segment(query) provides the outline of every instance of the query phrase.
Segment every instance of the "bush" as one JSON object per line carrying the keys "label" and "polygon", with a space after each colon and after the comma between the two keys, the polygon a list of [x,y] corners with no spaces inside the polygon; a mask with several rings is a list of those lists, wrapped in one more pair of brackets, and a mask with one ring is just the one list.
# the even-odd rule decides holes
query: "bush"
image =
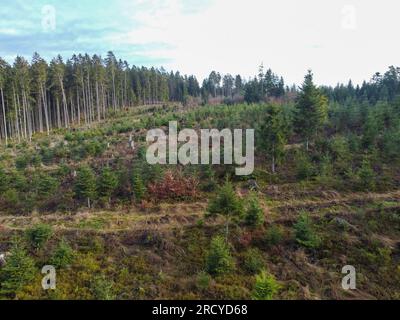
{"label": "bush", "polygon": [[33,183],[37,194],[39,198],[40,199],[47,198],[55,193],[59,186],[59,182],[58,179],[54,178],[49,175],[45,173],[41,173],[34,176]]}
{"label": "bush", "polygon": [[320,244],[320,238],[314,233],[309,215],[305,213],[301,213],[299,218],[294,226],[295,231],[296,241],[301,245],[308,248],[318,248]]}
{"label": "bush", "polygon": [[115,296],[113,288],[113,282],[110,281],[103,276],[97,276],[91,284],[91,290],[93,295],[96,300],[114,300]]}
{"label": "bush", "polygon": [[140,202],[143,198],[145,194],[146,190],[146,188],[143,182],[141,175],[138,173],[134,172],[132,176],[132,185],[134,196],[136,202]]}
{"label": "bush", "polygon": [[253,299],[256,300],[272,300],[279,290],[280,286],[273,275],[262,269],[261,273],[256,276],[256,280],[252,295]]}
{"label": "bush", "polygon": [[168,170],[161,181],[153,183],[148,186],[148,190],[151,195],[155,198],[159,200],[170,199],[181,199],[196,198],[198,191],[198,180],[194,177],[186,177],[179,173],[174,173]]}
{"label": "bush", "polygon": [[230,215],[241,216],[243,213],[243,203],[238,197],[235,192],[232,184],[227,180],[226,183],[221,187],[219,189],[215,197],[211,199],[208,206],[208,211],[207,209],[209,215],[215,215],[220,214],[230,216]]}
{"label": "bush", "polygon": [[34,279],[36,270],[35,269],[34,261],[19,244],[15,243],[10,251],[10,255],[7,259],[7,261],[4,267],[0,269],[0,294],[9,297],[15,297],[19,290],[20,290]]}
{"label": "bush", "polygon": [[249,201],[248,207],[246,211],[245,218],[245,222],[249,225],[255,227],[261,226],[264,222],[265,218],[263,209],[262,209],[256,196],[252,195]]}
{"label": "bush", "polygon": [[72,264],[73,261],[75,256],[75,252],[74,251],[64,239],[58,244],[58,245],[54,252],[52,257],[50,260],[50,264],[56,267],[57,268],[64,268],[71,264]]}
{"label": "bush", "polygon": [[213,275],[218,275],[226,273],[232,270],[234,266],[234,262],[232,257],[230,251],[229,247],[224,238],[220,236],[215,236],[211,241],[210,248],[207,255],[206,264],[206,268],[209,273]]}
{"label": "bush", "polygon": [[26,168],[28,165],[30,161],[30,159],[29,155],[25,154],[24,155],[18,156],[15,161],[15,165],[18,170],[22,170]]}
{"label": "bush", "polygon": [[118,185],[118,178],[116,174],[108,167],[107,167],[105,168],[104,168],[99,179],[98,187],[99,195],[109,200],[114,192]]}
{"label": "bush", "polygon": [[77,176],[74,187],[75,196],[79,199],[87,199],[88,203],[88,207],[90,207],[90,200],[93,200],[96,196],[96,179],[95,175],[92,170],[89,166],[84,165],[77,170]]}
{"label": "bush", "polygon": [[27,230],[26,233],[28,240],[33,247],[37,249],[38,249],[42,248],[45,243],[50,239],[53,233],[51,226],[50,226],[46,224],[39,224]]}
{"label": "bush", "polygon": [[358,182],[359,180],[359,188],[364,191],[373,191],[375,188],[375,173],[370,164],[368,160],[364,160],[361,167],[357,172]]}
{"label": "bush", "polygon": [[299,152],[296,156],[296,172],[297,178],[301,180],[310,179],[315,173],[315,168],[308,155],[301,152]]}
{"label": "bush", "polygon": [[283,239],[283,232],[282,228],[276,225],[272,225],[271,227],[267,229],[264,240],[265,240],[265,243],[269,246],[273,246],[279,244]]}
{"label": "bush", "polygon": [[6,191],[9,187],[9,180],[8,175],[2,167],[0,165],[0,192],[2,193]]}
{"label": "bush", "polygon": [[260,272],[260,270],[264,268],[264,262],[262,254],[259,250],[255,248],[250,248],[252,249],[247,250],[244,255],[244,260],[243,262],[244,268],[248,273],[253,274],[259,272]]}
{"label": "bush", "polygon": [[204,290],[208,288],[210,284],[211,280],[211,278],[209,274],[203,271],[201,271],[197,276],[197,286],[202,290]]}

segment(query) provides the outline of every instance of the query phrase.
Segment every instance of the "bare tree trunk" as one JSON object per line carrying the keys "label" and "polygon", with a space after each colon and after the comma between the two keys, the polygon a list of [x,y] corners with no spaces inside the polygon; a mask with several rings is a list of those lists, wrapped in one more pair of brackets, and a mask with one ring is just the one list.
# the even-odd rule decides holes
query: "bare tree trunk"
{"label": "bare tree trunk", "polygon": [[50,132],[49,121],[48,108],[47,104],[47,100],[43,87],[42,83],[40,86],[43,103],[45,118],[47,133],[48,136]]}
{"label": "bare tree trunk", "polygon": [[80,126],[81,121],[81,117],[80,102],[79,93],[79,89],[77,86],[77,104],[78,112],[77,110],[78,114],[78,123]]}
{"label": "bare tree trunk", "polygon": [[3,88],[0,88],[1,94],[2,104],[3,116],[4,126],[4,130],[5,142],[7,146],[8,144],[8,140],[7,125],[5,109],[5,104],[4,99]]}
{"label": "bare tree trunk", "polygon": [[99,122],[101,119],[100,107],[99,102],[99,90],[98,83],[96,80],[96,98],[97,112],[97,116]]}

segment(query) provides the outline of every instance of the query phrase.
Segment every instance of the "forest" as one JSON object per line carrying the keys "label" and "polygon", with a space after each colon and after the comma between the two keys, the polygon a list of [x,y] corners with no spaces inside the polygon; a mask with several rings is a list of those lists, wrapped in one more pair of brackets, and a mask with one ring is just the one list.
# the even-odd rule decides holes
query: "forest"
{"label": "forest", "polygon": [[[215,70],[200,84],[195,76],[153,68],[131,66],[110,52],[104,60],[100,56],[76,55],[65,61],[59,56],[48,63],[35,52],[31,62],[18,56],[12,65],[0,58],[0,138],[0,297],[4,299],[244,299],[399,299],[400,281],[400,170],[400,69],[392,66],[359,85],[350,82],[333,87],[315,85],[312,71],[307,72],[300,86],[286,84],[282,77],[261,65],[253,78],[247,79],[239,75],[222,75]],[[234,165],[149,165],[146,161],[146,131],[155,128],[168,128],[169,121],[177,121],[179,128],[255,129],[255,171],[249,176],[236,176]],[[57,289],[42,290],[40,269],[49,264],[57,268]],[[348,291],[341,288],[342,268],[352,264],[357,270],[357,289]]]}

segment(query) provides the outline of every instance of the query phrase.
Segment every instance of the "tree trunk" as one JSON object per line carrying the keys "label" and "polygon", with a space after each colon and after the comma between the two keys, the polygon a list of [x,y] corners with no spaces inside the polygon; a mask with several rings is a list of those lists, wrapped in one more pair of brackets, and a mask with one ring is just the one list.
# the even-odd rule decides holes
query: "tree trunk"
{"label": "tree trunk", "polygon": [[4,130],[5,142],[7,146],[8,144],[8,140],[7,125],[5,109],[5,104],[4,99],[3,88],[0,88],[1,94],[2,104],[3,116],[4,126]]}

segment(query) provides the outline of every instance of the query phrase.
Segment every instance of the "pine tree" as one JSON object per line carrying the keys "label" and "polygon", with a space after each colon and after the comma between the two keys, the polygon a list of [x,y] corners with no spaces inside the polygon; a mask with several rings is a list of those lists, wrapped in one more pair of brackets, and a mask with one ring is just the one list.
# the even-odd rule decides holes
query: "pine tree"
{"label": "pine tree", "polygon": [[267,157],[271,159],[271,169],[272,173],[276,173],[276,165],[284,153],[284,147],[286,143],[286,127],[283,115],[282,109],[276,105],[271,105],[268,109],[265,117],[263,120],[260,130],[260,137],[262,150],[266,153]]}
{"label": "pine tree", "polygon": [[262,270],[260,274],[256,276],[256,280],[252,296],[254,300],[272,300],[278,291],[279,291],[280,287],[279,283],[276,280],[274,276],[264,270]]}
{"label": "pine tree", "polygon": [[113,172],[111,168],[107,167],[105,168],[104,168],[100,176],[98,186],[98,192],[101,197],[107,198],[110,203],[111,201],[111,197],[118,185],[118,179],[117,175]]}
{"label": "pine tree", "polygon": [[140,174],[136,172],[134,172],[132,176],[132,183],[133,191],[135,199],[136,202],[140,202],[143,198],[145,194],[146,190],[146,188],[143,182],[142,178]]}
{"label": "pine tree", "polygon": [[241,217],[244,211],[243,202],[237,196],[235,192],[232,184],[227,180],[223,186],[219,188],[217,193],[210,201],[208,206],[207,215],[213,216],[216,215],[221,215],[225,216],[226,222],[226,239],[228,238],[229,232],[229,224],[232,219]]}
{"label": "pine tree", "polygon": [[327,118],[327,110],[328,100],[314,84],[313,81],[313,75],[310,70],[306,76],[297,100],[296,105],[295,124],[297,132],[302,136],[305,141],[307,152],[309,148],[309,143],[312,138],[314,138],[325,122]]}
{"label": "pine tree", "polygon": [[13,298],[23,287],[31,282],[34,278],[36,272],[35,267],[34,261],[27,253],[22,247],[20,243],[14,243],[6,262],[5,266],[0,269],[0,295]]}
{"label": "pine tree", "polygon": [[74,187],[75,196],[79,199],[86,199],[88,204],[89,209],[91,206],[91,201],[95,199],[96,195],[96,180],[95,175],[92,169],[88,165],[84,165],[77,170],[77,175]]}
{"label": "pine tree", "polygon": [[254,194],[250,196],[248,207],[246,211],[245,218],[246,223],[251,226],[256,227],[262,225],[264,222],[265,218],[263,210],[260,205],[256,195],[254,195]]}
{"label": "pine tree", "polygon": [[234,261],[231,255],[228,243],[226,242],[224,238],[220,236],[215,236],[211,241],[210,248],[208,252],[206,261],[207,263],[207,272],[213,275],[218,275],[229,272],[233,269],[234,265]]}

